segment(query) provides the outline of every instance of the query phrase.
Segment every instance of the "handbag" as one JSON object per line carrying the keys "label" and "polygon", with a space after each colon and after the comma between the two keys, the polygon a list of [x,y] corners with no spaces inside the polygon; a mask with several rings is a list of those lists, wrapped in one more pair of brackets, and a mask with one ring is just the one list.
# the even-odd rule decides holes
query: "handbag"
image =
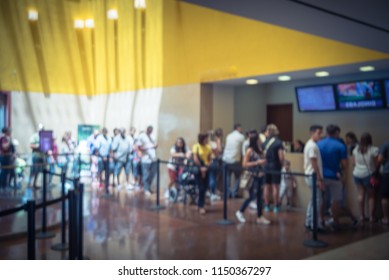
{"label": "handbag", "polygon": [[251,171],[245,170],[244,170],[240,178],[240,180],[239,187],[243,189],[246,188],[247,188],[252,184],[253,180],[253,173]]}
{"label": "handbag", "polygon": [[372,174],[370,178],[370,182],[369,182],[372,187],[376,189],[380,188],[381,184],[381,177],[379,173],[377,172],[376,172]]}

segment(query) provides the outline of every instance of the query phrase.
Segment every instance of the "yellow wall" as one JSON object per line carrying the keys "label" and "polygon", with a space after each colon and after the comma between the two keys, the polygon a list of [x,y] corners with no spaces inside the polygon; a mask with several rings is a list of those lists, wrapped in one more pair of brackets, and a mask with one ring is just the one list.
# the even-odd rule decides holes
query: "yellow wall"
{"label": "yellow wall", "polygon": [[[265,23],[236,16],[175,0],[147,0],[147,10],[141,11],[133,9],[133,1],[125,0],[81,0],[77,1],[61,0],[0,0],[0,90],[19,90],[32,92],[85,94],[92,95],[148,88],[205,82],[238,77],[275,73],[387,58],[388,55]],[[92,18],[95,22],[95,28],[78,30],[73,27],[74,20]],[[38,11],[39,17],[37,22],[28,22],[27,13],[30,8]],[[119,20],[115,21],[107,19],[107,9],[118,9]]]}
{"label": "yellow wall", "polygon": [[[162,78],[162,1],[156,0],[148,0],[148,9],[144,12],[133,9],[133,1],[123,0],[112,1],[88,0],[73,1],[59,0],[38,0],[34,1],[24,0],[0,0],[0,7],[0,89],[7,90],[18,90],[34,92],[67,93],[86,94],[90,95],[161,86]],[[94,18],[95,28],[78,30],[74,28],[74,19]],[[119,17],[117,21],[107,19],[107,10],[117,8]],[[37,22],[28,21],[27,14],[30,9],[38,11],[39,17]]]}
{"label": "yellow wall", "polygon": [[183,84],[193,82],[206,82],[258,75],[285,72],[372,60],[388,58],[388,54],[376,52],[308,34],[261,22],[174,0],[166,0],[164,8],[164,48],[164,85]]}

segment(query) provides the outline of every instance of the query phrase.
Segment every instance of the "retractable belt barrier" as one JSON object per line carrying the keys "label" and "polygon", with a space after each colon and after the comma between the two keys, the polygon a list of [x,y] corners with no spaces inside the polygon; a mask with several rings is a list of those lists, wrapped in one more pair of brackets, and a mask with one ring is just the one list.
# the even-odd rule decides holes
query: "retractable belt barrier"
{"label": "retractable belt barrier", "polygon": [[[318,228],[318,222],[317,215],[318,211],[316,202],[317,192],[317,177],[315,173],[311,175],[307,175],[303,173],[295,172],[290,172],[268,171],[264,170],[260,172],[264,173],[262,174],[280,175],[286,174],[294,176],[309,178],[312,180],[312,199],[313,217],[312,240],[306,240],[302,243],[308,247],[324,247],[328,246],[325,242],[318,240],[317,236]],[[217,224],[224,225],[230,225],[234,223],[228,219],[228,197],[229,189],[226,183],[227,172],[233,171],[238,172],[242,172],[250,169],[242,167],[233,167],[223,164],[217,167],[212,170],[222,172],[223,198],[223,218],[217,221]],[[157,191],[157,203],[156,207],[158,207],[160,203],[159,200],[160,185],[159,176],[160,164],[168,164],[185,167],[192,166],[187,164],[181,163],[176,163],[163,160],[157,159]]]}
{"label": "retractable belt barrier", "polygon": [[[79,184],[79,178],[71,179],[74,183],[74,189],[69,189],[67,196],[65,193],[65,182],[70,178],[66,178],[65,174],[55,174],[43,169],[43,189],[42,202],[37,204],[34,200],[28,200],[24,205],[10,209],[7,209],[0,212],[0,217],[11,215],[23,210],[27,212],[27,257],[30,261],[36,259],[36,239],[43,238],[49,238],[54,237],[54,234],[47,231],[47,206],[62,202],[61,213],[61,243],[52,246],[52,250],[64,250],[69,249],[69,259],[84,259],[83,252],[83,191],[84,187],[83,184]],[[48,201],[46,197],[47,187],[47,174],[50,174],[61,177],[61,197]],[[35,214],[38,209],[42,209],[42,219],[41,232],[36,233],[36,225]],[[69,238],[69,244],[66,243],[66,199],[69,203],[68,208],[68,220],[69,228],[68,232]]]}

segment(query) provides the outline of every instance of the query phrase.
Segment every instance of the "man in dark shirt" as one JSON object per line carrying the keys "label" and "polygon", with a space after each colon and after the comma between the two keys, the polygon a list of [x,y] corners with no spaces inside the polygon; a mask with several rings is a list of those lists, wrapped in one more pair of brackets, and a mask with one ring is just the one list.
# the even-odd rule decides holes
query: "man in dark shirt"
{"label": "man in dark shirt", "polygon": [[377,171],[381,165],[383,166],[382,175],[382,180],[380,189],[382,200],[381,198],[381,203],[383,211],[383,216],[382,223],[386,225],[389,225],[389,141],[388,141],[381,146],[379,152],[378,160],[378,164]]}
{"label": "man in dark shirt", "polygon": [[282,142],[278,137],[279,133],[278,128],[273,124],[268,124],[266,131],[266,135],[267,139],[262,146],[263,151],[266,158],[266,164],[264,168],[265,172],[265,186],[264,190],[265,212],[269,212],[270,210],[269,206],[270,198],[270,189],[272,186],[273,201],[274,205],[273,212],[276,213],[278,212],[279,197],[279,185],[281,181],[281,174],[272,174],[272,172],[281,172],[282,164],[285,160],[284,149]]}
{"label": "man in dark shirt", "polygon": [[11,163],[12,152],[11,129],[6,127],[2,129],[3,134],[0,138],[0,161],[1,165],[0,182],[0,188],[4,189],[5,188],[7,187],[8,177],[10,173],[11,169],[10,167]]}

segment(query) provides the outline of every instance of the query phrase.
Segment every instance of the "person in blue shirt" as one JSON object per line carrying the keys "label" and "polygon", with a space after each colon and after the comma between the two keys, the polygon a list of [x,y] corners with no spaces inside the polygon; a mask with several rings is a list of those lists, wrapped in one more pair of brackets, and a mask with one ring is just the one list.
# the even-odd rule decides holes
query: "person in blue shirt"
{"label": "person in blue shirt", "polygon": [[343,174],[342,169],[345,169],[347,164],[347,147],[339,141],[339,128],[335,125],[328,125],[326,129],[327,131],[327,137],[322,140],[318,143],[322,159],[323,167],[323,173],[325,188],[325,190],[330,192],[331,202],[331,209],[333,217],[333,229],[339,229],[339,218],[342,213],[349,216],[354,226],[357,222],[347,207],[341,207],[341,202],[343,198]]}

